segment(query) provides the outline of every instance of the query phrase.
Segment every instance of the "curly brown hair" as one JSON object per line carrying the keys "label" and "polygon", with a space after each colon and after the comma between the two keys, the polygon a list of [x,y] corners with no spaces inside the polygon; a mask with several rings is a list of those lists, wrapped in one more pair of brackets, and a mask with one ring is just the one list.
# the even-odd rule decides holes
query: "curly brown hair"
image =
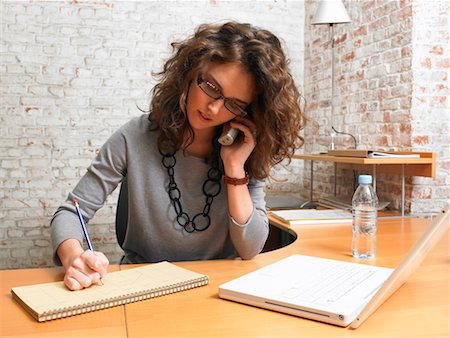
{"label": "curly brown hair", "polygon": [[172,43],[173,54],[165,63],[161,72],[153,74],[160,78],[160,82],[153,88],[149,119],[155,123],[161,131],[158,141],[159,149],[165,149],[168,143],[177,150],[183,146],[183,136],[187,132],[191,140],[194,136],[188,121],[186,111],[186,100],[189,87],[195,72],[212,62],[222,63],[239,62],[255,77],[258,98],[251,105],[252,117],[258,132],[257,144],[245,165],[245,169],[254,179],[263,179],[269,176],[271,167],[287,159],[289,163],[296,149],[305,141],[299,133],[306,121],[301,105],[301,97],[288,68],[289,61],[282,50],[280,40],[268,30],[260,29],[251,25],[234,22],[221,24],[204,24],[199,26],[194,35],[186,40]]}

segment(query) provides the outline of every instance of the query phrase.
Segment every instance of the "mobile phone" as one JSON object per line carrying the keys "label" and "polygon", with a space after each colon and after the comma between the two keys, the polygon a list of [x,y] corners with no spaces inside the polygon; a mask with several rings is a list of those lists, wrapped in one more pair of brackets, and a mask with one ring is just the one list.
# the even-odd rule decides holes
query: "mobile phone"
{"label": "mobile phone", "polygon": [[235,140],[239,132],[239,130],[234,128],[229,128],[224,128],[222,133],[218,140],[218,142],[225,146],[232,145]]}
{"label": "mobile phone", "polygon": [[[223,130],[218,140],[219,143],[225,146],[228,146],[232,144],[235,140],[240,132],[238,129],[232,128],[231,127],[228,123],[224,125]],[[253,113],[249,110],[246,115],[250,118],[252,118]]]}

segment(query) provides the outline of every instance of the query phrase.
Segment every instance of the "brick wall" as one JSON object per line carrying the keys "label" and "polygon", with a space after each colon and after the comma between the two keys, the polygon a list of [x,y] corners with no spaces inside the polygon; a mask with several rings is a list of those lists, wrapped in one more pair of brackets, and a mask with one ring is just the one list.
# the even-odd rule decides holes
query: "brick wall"
{"label": "brick wall", "polygon": [[[146,108],[148,104],[147,96],[153,84],[150,72],[158,70],[169,51],[169,41],[187,36],[200,23],[233,19],[253,23],[271,30],[284,40],[294,76],[300,85],[303,78],[303,30],[304,2],[206,1],[158,1],[154,2],[134,1],[1,1],[1,39],[0,182],[0,268],[15,268],[52,266],[49,229],[49,221],[58,206],[84,173],[99,148],[112,132],[132,117],[140,114],[137,106]],[[122,254],[115,241],[114,226],[117,192],[115,192],[91,222],[94,226],[89,228],[96,249],[105,252],[113,263]],[[279,177],[288,177],[288,171],[279,168]]]}
{"label": "brick wall", "polygon": [[[448,78],[449,65],[448,52],[448,1],[344,1],[353,23],[335,25],[335,88],[334,111],[331,105],[331,50],[329,25],[312,26],[310,23],[319,2],[310,0],[306,2],[305,37],[305,95],[311,122],[306,130],[307,140],[304,152],[323,151],[329,149],[331,125],[340,131],[355,135],[359,149],[373,148],[383,150],[422,151],[437,151],[437,179],[421,178],[406,178],[406,208],[417,214],[425,214],[437,211],[444,199],[449,197],[450,176],[449,171]],[[379,174],[377,192],[381,200],[391,201],[392,208],[400,209],[400,176]],[[334,189],[333,164],[317,163],[314,182],[315,199],[332,194]],[[337,182],[337,194],[350,199],[354,186],[354,173],[338,169]],[[354,147],[351,137],[338,135],[335,140],[337,149]],[[303,174],[303,189],[302,194],[306,197],[310,188],[309,171],[305,170]]]}
{"label": "brick wall", "polygon": [[450,198],[450,147],[449,78],[450,72],[449,23],[449,1],[416,1],[413,7],[413,26],[412,37],[413,53],[412,57],[413,79],[411,116],[411,140],[413,148],[418,151],[435,149],[438,160],[436,169],[437,177],[433,182],[422,178],[414,178],[411,194],[411,213],[427,214],[437,209],[445,200]]}

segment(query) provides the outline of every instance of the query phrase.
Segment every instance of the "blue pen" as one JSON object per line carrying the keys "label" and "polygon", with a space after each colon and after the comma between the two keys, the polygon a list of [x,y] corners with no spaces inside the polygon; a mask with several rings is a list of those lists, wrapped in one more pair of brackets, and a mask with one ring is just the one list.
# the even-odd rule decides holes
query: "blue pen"
{"label": "blue pen", "polygon": [[76,210],[79,220],[81,226],[87,243],[89,250],[94,251],[92,244],[90,240],[89,235],[87,231],[85,223],[80,210],[79,205],[77,200],[74,200],[73,202],[75,206]]}
{"label": "blue pen", "polygon": [[[87,243],[88,247],[90,251],[94,252],[94,250],[88,233],[87,230],[85,223],[80,210],[79,205],[77,200],[74,200],[73,202],[75,206],[76,210],[79,220],[81,226]],[[100,277],[100,281],[103,286],[103,284],[102,277],[101,279]]]}

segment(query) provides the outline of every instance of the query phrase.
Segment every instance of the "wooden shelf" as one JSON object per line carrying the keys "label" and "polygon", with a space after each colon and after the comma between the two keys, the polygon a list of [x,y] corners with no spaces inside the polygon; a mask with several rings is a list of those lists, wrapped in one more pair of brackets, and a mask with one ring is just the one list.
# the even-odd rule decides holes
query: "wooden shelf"
{"label": "wooden shelf", "polygon": [[377,172],[396,174],[402,174],[402,165],[404,170],[403,172],[405,176],[418,176],[435,178],[436,174],[436,156],[434,152],[398,152],[398,154],[416,154],[420,155],[420,158],[402,158],[398,157],[386,158],[365,158],[353,157],[333,156],[326,154],[297,154],[292,158],[315,161],[324,161],[342,164],[341,168],[356,169],[356,170],[361,169],[368,165],[377,165]]}
{"label": "wooden shelf", "polygon": [[[360,157],[335,156],[327,154],[298,154],[294,155],[294,159],[311,160],[311,168],[310,170],[311,180],[310,201],[314,201],[313,196],[313,165],[314,161],[321,161],[332,162],[335,166],[334,173],[336,177],[336,170],[338,163],[340,169],[350,169],[360,171],[367,170],[367,166],[371,166],[374,179],[373,184],[376,190],[376,177],[377,173],[385,173],[401,175],[402,192],[401,201],[401,213],[404,217],[405,191],[405,176],[418,176],[436,178],[436,154],[433,152],[394,152],[398,154],[416,154],[420,156],[419,158],[398,157],[368,158]],[[335,196],[336,194],[336,181],[335,183]]]}

